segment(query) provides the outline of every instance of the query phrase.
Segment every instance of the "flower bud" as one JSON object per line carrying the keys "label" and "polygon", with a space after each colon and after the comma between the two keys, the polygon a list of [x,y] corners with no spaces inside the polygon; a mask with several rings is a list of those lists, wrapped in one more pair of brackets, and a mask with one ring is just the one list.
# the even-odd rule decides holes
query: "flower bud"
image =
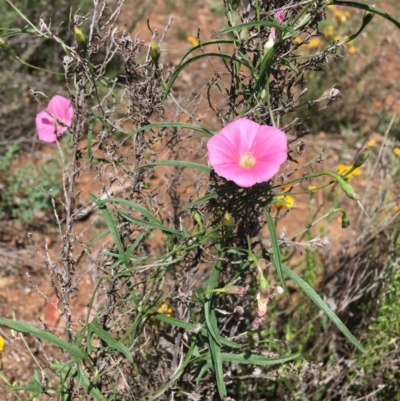
{"label": "flower bud", "polygon": [[[371,22],[371,21],[374,17],[375,14],[369,11],[366,11],[363,16],[363,20],[362,24],[364,27]],[[375,7],[375,5],[371,5],[371,7]]]}
{"label": "flower bud", "polygon": [[152,40],[150,44],[149,54],[152,59],[154,64],[157,66],[161,54],[160,49],[157,43],[153,40]]}
{"label": "flower bud", "polygon": [[247,288],[243,286],[229,286],[224,288],[224,292],[228,294],[234,294],[243,295],[247,292]]}
{"label": "flower bud", "polygon": [[344,211],[342,211],[342,228],[345,229],[350,226],[350,221],[346,212]]}
{"label": "flower bud", "polygon": [[79,51],[80,50],[87,51],[87,39],[85,35],[81,29],[79,27],[75,26],[74,27],[75,38],[78,46]]}
{"label": "flower bud", "polygon": [[341,188],[349,198],[355,200],[355,201],[359,201],[360,199],[359,195],[356,192],[351,185],[342,178],[341,177],[337,177],[337,182],[340,184]]}
{"label": "flower bud", "polygon": [[203,224],[201,216],[199,212],[198,211],[194,211],[192,214],[192,217],[195,223],[199,226],[200,230],[203,230]]}
{"label": "flower bud", "polygon": [[0,36],[0,48],[3,48],[5,50],[9,50],[9,46],[7,42],[2,38]]}
{"label": "flower bud", "polygon": [[232,227],[234,224],[234,217],[228,212],[226,212],[222,220],[222,222],[223,226],[228,227]]}
{"label": "flower bud", "polygon": [[355,167],[357,168],[364,164],[369,157],[370,153],[370,151],[368,147],[361,149],[356,155],[354,160],[353,167]]}

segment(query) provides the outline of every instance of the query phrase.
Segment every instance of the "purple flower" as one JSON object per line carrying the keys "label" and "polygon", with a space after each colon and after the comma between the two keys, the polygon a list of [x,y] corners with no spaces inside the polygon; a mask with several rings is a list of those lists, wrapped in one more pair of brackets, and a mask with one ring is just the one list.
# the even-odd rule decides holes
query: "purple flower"
{"label": "purple flower", "polygon": [[39,139],[45,142],[54,142],[68,129],[66,128],[71,126],[74,113],[70,100],[60,95],[55,95],[50,101],[46,109],[36,115],[36,125]]}
{"label": "purple flower", "polygon": [[271,179],[279,170],[281,164],[287,160],[287,139],[284,132],[274,127],[258,124],[245,118],[240,118],[224,127],[220,132],[212,137],[207,143],[209,163],[218,175],[228,180],[232,180],[240,187],[248,188],[258,183],[262,183]]}

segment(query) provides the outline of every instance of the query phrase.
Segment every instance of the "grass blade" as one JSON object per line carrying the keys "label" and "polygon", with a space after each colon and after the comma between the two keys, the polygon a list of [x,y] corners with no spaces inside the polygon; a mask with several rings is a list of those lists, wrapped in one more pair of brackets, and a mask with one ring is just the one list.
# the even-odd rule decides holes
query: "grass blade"
{"label": "grass blade", "polygon": [[285,281],[283,274],[283,267],[281,259],[281,255],[277,237],[276,230],[274,223],[270,214],[268,208],[263,208],[267,219],[267,222],[271,238],[271,242],[273,250],[272,261],[273,265],[274,265],[280,280],[280,282],[288,298],[291,299],[290,294]]}
{"label": "grass blade", "polygon": [[358,349],[365,354],[366,352],[365,350],[359,342],[351,333],[339,318],[313,289],[312,287],[286,266],[282,265],[283,270],[287,276],[297,283],[299,286],[306,294],[325,314],[336,326],[353,345]]}

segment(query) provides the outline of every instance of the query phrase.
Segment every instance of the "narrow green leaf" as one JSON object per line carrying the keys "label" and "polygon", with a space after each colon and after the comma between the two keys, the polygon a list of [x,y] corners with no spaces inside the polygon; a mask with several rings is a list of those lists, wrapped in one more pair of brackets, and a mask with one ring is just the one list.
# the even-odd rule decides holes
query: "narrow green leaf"
{"label": "narrow green leaf", "polygon": [[277,364],[281,364],[298,358],[302,354],[298,353],[279,358],[268,358],[258,355],[244,353],[238,354],[225,353],[221,353],[221,357],[222,361],[232,362],[242,364],[259,365],[264,366],[268,366]]}
{"label": "narrow green leaf", "polygon": [[252,21],[254,22],[249,22],[233,26],[217,32],[213,35],[215,36],[224,34],[232,32],[238,30],[247,29],[255,27],[263,26],[268,27],[273,27],[279,30],[279,31],[282,30],[282,26],[279,23],[270,21]]}
{"label": "narrow green leaf", "polygon": [[86,376],[85,376],[81,366],[78,365],[78,379],[79,383],[83,385],[94,398],[98,401],[107,401],[107,400],[102,394],[98,388],[94,387],[93,383],[90,382]]}
{"label": "narrow green leaf", "polygon": [[200,370],[198,375],[196,379],[196,386],[198,386],[201,379],[208,370],[212,368],[212,364],[210,360],[207,360],[205,364],[204,364]]}
{"label": "narrow green leaf", "polygon": [[43,389],[37,372],[35,369],[33,377],[33,381],[17,386],[12,385],[7,387],[9,391],[27,391],[35,393],[35,397],[41,397],[42,395]]}
{"label": "narrow green leaf", "polygon": [[132,217],[120,211],[118,213],[128,221],[134,224],[152,228],[161,230],[168,233],[175,234],[181,236],[185,236],[183,235],[185,234],[180,231],[167,227],[160,223],[155,223]]}
{"label": "narrow green leaf", "polygon": [[111,212],[107,208],[104,201],[98,199],[94,195],[90,194],[89,196],[92,201],[98,206],[100,211],[105,218],[110,231],[110,233],[118,250],[119,254],[123,257],[125,253],[124,247],[120,237],[117,225]]}
{"label": "narrow green leaf", "polygon": [[326,315],[337,327],[353,345],[355,345],[359,350],[365,354],[366,352],[365,350],[359,342],[351,333],[343,323],[337,316],[322,299],[313,289],[312,287],[286,266],[282,264],[282,268],[286,275],[298,284],[299,286],[306,294]]}
{"label": "narrow green leaf", "polygon": [[78,360],[83,359],[87,359],[88,355],[81,349],[77,346],[73,344],[69,343],[65,340],[43,330],[29,324],[7,319],[0,316],[0,324],[15,330],[19,332],[31,334],[44,341],[46,341],[55,345],[74,356]]}
{"label": "narrow green leaf", "polygon": [[155,128],[183,128],[192,130],[200,132],[206,135],[207,136],[212,136],[213,132],[205,128],[190,124],[181,122],[167,121],[163,121],[165,122],[158,122],[149,124],[141,127],[137,129],[130,133],[128,137],[131,137],[136,135],[137,133]]}
{"label": "narrow green leaf", "polygon": [[158,320],[172,325],[178,327],[185,329],[187,331],[194,331],[195,329],[195,325],[191,323],[183,321],[179,319],[174,317],[170,317],[165,314],[157,314],[152,316]]}
{"label": "narrow green leaf", "polygon": [[184,167],[196,169],[209,173],[213,170],[210,167],[203,164],[188,161],[172,160],[163,160],[158,162],[150,163],[138,167],[138,170],[139,169],[158,166],[169,166]]}
{"label": "narrow green leaf", "polygon": [[233,60],[247,67],[251,71],[253,72],[253,68],[250,63],[246,60],[238,58],[233,55],[224,53],[214,53],[203,53],[199,55],[193,57],[189,59],[177,67],[169,79],[166,86],[163,98],[162,100],[165,100],[169,93],[172,86],[179,75],[188,65],[198,60],[205,58],[216,57],[228,60],[228,61]]}
{"label": "narrow green leaf", "polygon": [[265,207],[264,209],[271,238],[271,243],[273,250],[272,261],[277,272],[283,289],[284,289],[285,293],[289,299],[291,299],[289,291],[287,287],[286,282],[283,275],[283,267],[281,259],[281,254],[279,246],[276,232],[276,228],[273,221],[268,209]]}
{"label": "narrow green leaf", "polygon": [[129,350],[124,344],[119,341],[115,340],[110,334],[99,326],[96,320],[93,320],[89,325],[90,329],[102,340],[110,347],[120,352],[125,355],[128,359],[129,361],[133,362],[133,359],[131,354]]}
{"label": "narrow green leaf", "polygon": [[209,335],[209,345],[210,351],[212,358],[212,364],[216,378],[217,383],[217,387],[219,395],[222,398],[227,395],[226,387],[224,382],[222,362],[220,345],[215,341],[213,336]]}

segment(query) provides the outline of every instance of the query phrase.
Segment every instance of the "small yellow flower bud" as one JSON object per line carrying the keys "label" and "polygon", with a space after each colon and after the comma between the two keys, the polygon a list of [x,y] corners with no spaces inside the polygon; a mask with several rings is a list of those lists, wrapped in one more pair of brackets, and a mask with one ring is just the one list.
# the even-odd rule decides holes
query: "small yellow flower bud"
{"label": "small yellow flower bud", "polygon": [[78,46],[79,51],[80,50],[87,51],[87,39],[85,35],[81,29],[79,27],[75,26],[74,27],[75,38]]}
{"label": "small yellow flower bud", "polygon": [[222,222],[223,226],[228,227],[232,227],[234,224],[234,218],[231,213],[226,212],[223,218]]}
{"label": "small yellow flower bud", "polygon": [[149,54],[152,59],[154,64],[157,66],[161,54],[160,49],[157,43],[153,40],[152,40],[150,44]]}

